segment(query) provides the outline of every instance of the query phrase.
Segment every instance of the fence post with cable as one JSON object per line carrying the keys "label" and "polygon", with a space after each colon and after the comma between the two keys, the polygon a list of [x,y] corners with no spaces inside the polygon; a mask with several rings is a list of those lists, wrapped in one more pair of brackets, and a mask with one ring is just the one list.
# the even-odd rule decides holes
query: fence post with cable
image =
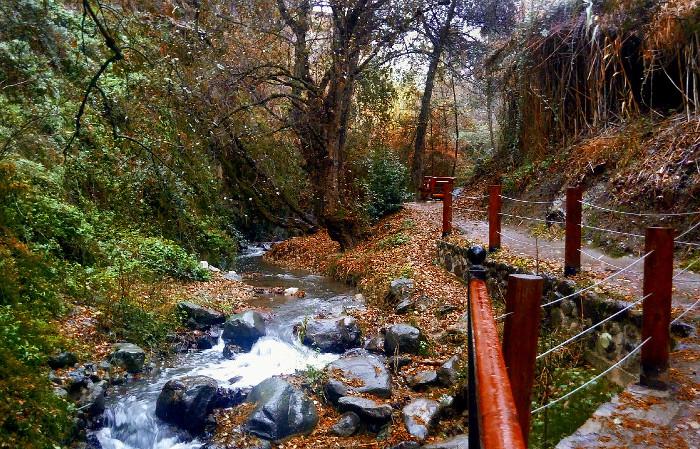
{"label": "fence post with cable", "polygon": [[668,372],[672,292],[674,229],[665,227],[651,227],[646,230],[645,247],[646,253],[651,253],[645,260],[644,268],[643,289],[645,299],[643,303],[642,334],[642,340],[652,339],[642,349],[642,356],[640,372],[640,382],[644,385],[657,388],[665,388],[668,384]]}
{"label": "fence post with cable", "polygon": [[580,187],[571,187],[566,190],[566,226],[564,276],[566,277],[574,275],[580,272],[581,268],[581,247],[582,197],[582,191]]}
{"label": "fence post with cable", "polygon": [[502,187],[501,185],[493,185],[489,187],[489,252],[495,251],[501,248],[501,206],[502,201],[501,197]]}
{"label": "fence post with cable", "polygon": [[531,395],[534,383],[536,358],[542,295],[544,283],[544,279],[539,276],[517,274],[508,276],[508,283],[506,293],[506,306],[503,339],[503,354],[516,406],[518,417],[524,440],[528,441],[530,426]]}

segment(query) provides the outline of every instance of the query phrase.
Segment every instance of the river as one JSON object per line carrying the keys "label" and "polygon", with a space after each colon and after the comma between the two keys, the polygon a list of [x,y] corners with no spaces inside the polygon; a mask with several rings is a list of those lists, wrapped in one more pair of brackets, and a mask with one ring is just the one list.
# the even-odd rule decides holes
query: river
{"label": "river", "polygon": [[281,295],[263,294],[251,302],[251,306],[268,308],[273,311],[272,318],[267,324],[267,335],[257,341],[250,352],[238,354],[233,360],[226,360],[222,355],[223,341],[210,350],[184,354],[160,366],[151,373],[116,390],[108,401],[105,413],[106,425],[95,433],[104,449],[198,449],[205,443],[155,417],[156,400],[165,382],[184,376],[203,375],[216,379],[220,386],[234,388],[254,386],[270,376],[281,374],[290,374],[311,366],[321,368],[337,358],[338,354],[320,353],[299,344],[293,333],[293,326],[303,321],[305,317],[322,313],[328,316],[337,316],[350,309],[364,307],[354,300],[355,291],[331,279],[299,270],[286,270],[262,260],[264,250],[261,246],[250,249],[240,256],[238,263],[239,272],[243,274],[256,274],[245,282],[258,287],[296,287],[307,292],[303,299]]}

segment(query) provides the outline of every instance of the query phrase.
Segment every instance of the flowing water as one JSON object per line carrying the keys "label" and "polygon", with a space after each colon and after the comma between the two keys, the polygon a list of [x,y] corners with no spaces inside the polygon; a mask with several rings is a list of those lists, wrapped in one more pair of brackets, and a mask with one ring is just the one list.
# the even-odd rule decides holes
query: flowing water
{"label": "flowing water", "polygon": [[341,315],[343,311],[363,306],[353,300],[355,292],[348,287],[325,277],[310,274],[306,272],[285,270],[262,260],[263,248],[253,248],[240,257],[238,265],[241,273],[255,274],[248,283],[262,287],[296,287],[307,292],[303,299],[270,294],[261,295],[250,305],[270,309],[273,313],[271,321],[267,323],[267,335],[259,340],[248,353],[241,353],[229,361],[222,356],[223,343],[209,350],[184,355],[140,380],[121,387],[109,401],[105,412],[106,426],[97,432],[97,436],[104,449],[199,449],[204,442],[192,438],[187,434],[159,420],[155,415],[156,400],[166,381],[186,376],[201,375],[212,377],[223,387],[250,387],[273,375],[293,373],[310,365],[320,369],[339,356],[335,354],[319,353],[307,347],[301,346],[293,334],[293,325],[302,322],[305,317],[323,313],[329,316]]}

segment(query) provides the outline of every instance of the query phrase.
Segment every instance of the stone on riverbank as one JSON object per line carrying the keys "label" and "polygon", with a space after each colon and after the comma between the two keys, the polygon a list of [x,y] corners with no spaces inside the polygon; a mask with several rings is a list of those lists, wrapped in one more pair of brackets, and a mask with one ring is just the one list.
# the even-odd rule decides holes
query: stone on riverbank
{"label": "stone on riverbank", "polygon": [[198,305],[190,302],[181,302],[176,305],[177,312],[181,314],[185,323],[191,328],[198,329],[207,328],[213,325],[222,324],[226,321],[225,315],[217,311],[207,308]]}
{"label": "stone on riverbank", "polygon": [[347,355],[329,364],[327,368],[328,376],[328,382],[325,387],[327,397],[333,402],[337,402],[340,397],[356,393],[366,393],[381,398],[387,398],[391,397],[390,377],[383,363],[377,358],[373,356],[353,355]]}
{"label": "stone on riverbank", "polygon": [[422,440],[426,438],[436,420],[440,410],[440,406],[438,402],[424,398],[417,398],[403,408],[402,415],[404,424],[408,432],[412,435]]}
{"label": "stone on riverbank", "polygon": [[115,345],[115,349],[110,356],[110,360],[112,364],[122,367],[128,372],[132,374],[139,373],[143,368],[145,361],[145,353],[143,349],[131,343],[121,343]]}
{"label": "stone on riverbank", "polygon": [[394,324],[386,330],[385,339],[385,351],[387,355],[393,355],[396,353],[405,353],[418,354],[421,350],[421,342],[425,342],[425,337],[418,328],[405,324]]}

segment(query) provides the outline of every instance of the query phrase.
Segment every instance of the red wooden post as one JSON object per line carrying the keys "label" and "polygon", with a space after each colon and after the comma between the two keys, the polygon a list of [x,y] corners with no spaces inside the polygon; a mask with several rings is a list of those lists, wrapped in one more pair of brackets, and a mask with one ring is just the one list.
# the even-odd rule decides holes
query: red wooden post
{"label": "red wooden post", "polygon": [[498,185],[493,185],[489,187],[489,252],[495,251],[501,248],[501,196],[502,186]]}
{"label": "red wooden post", "polygon": [[642,346],[641,360],[640,383],[647,386],[657,388],[665,388],[668,384],[668,369],[670,334],[673,266],[674,228],[656,227],[649,227],[646,232],[645,243],[645,254],[653,251],[645,260],[644,270],[643,291],[644,296],[651,295],[643,300],[642,334],[642,341],[652,338]]}
{"label": "red wooden post", "polygon": [[538,334],[543,286],[543,278],[539,276],[518,274],[509,276],[506,297],[506,314],[503,338],[503,354],[523,436],[523,441],[528,441],[530,428],[531,408],[531,394],[534,382]]}
{"label": "red wooden post", "polygon": [[566,195],[566,226],[564,276],[571,276],[580,272],[581,266],[581,245],[582,195],[582,190],[578,187],[567,188]]}
{"label": "red wooden post", "polygon": [[442,200],[443,204],[443,229],[442,236],[445,237],[452,232],[452,215],[453,210],[452,199],[452,192],[454,183],[454,179],[453,179],[446,182],[443,187],[443,196]]}

